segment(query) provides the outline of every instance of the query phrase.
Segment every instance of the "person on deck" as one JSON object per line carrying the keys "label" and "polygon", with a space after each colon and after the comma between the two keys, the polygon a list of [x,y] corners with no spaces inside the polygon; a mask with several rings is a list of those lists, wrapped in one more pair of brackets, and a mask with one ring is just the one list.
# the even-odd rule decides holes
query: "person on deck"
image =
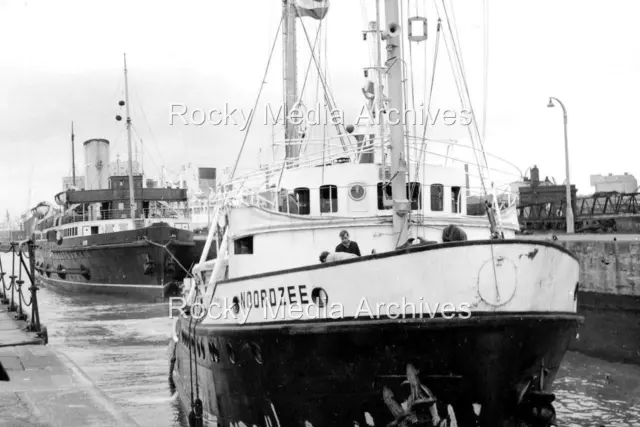
{"label": "person on deck", "polygon": [[346,230],[342,230],[339,235],[342,242],[336,247],[335,251],[336,253],[340,252],[344,252],[353,254],[359,256],[361,256],[360,250],[358,244],[354,241],[349,240],[349,234]]}

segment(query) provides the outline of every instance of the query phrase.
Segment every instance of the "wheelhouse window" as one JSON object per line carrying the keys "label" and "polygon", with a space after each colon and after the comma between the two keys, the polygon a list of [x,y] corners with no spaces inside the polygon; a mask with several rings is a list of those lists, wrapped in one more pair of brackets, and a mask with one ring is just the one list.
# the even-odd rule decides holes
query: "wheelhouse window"
{"label": "wheelhouse window", "polygon": [[430,187],[431,207],[431,211],[443,211],[443,207],[444,205],[443,201],[444,193],[444,188],[442,184],[432,184]]}
{"label": "wheelhouse window", "polygon": [[278,208],[279,212],[294,214],[299,214],[299,206],[297,198],[293,193],[289,193],[286,188],[281,188],[278,194]]}
{"label": "wheelhouse window", "polygon": [[457,186],[453,186],[455,187],[451,187],[451,193],[452,213],[460,213],[461,211],[461,203],[460,195],[461,187]]}
{"label": "wheelhouse window", "polygon": [[378,210],[392,209],[392,206],[385,206],[384,204],[385,194],[387,199],[392,199],[392,187],[390,182],[384,183],[381,182],[377,184],[377,192]]}
{"label": "wheelhouse window", "polygon": [[299,209],[299,215],[310,215],[310,191],[308,188],[304,188],[294,188],[294,194],[297,200]]}
{"label": "wheelhouse window", "polygon": [[419,182],[411,182],[406,184],[407,194],[407,198],[410,202],[411,210],[417,210],[422,209],[421,196],[421,186]]}
{"label": "wheelhouse window", "polygon": [[234,240],[234,255],[249,254],[253,254],[253,236],[249,236],[241,238]]}
{"label": "wheelhouse window", "polygon": [[333,185],[324,185],[320,187],[320,213],[338,212],[338,197],[337,186]]}

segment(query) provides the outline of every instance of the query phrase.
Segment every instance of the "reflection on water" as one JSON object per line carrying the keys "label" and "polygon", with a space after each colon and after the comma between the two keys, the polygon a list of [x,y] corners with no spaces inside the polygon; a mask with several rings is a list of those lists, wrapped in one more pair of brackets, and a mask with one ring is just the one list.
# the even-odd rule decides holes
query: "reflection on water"
{"label": "reflection on water", "polygon": [[[98,304],[95,297],[54,293],[42,288],[39,294],[42,321],[48,328],[50,344],[70,356],[101,389],[119,404],[141,425],[163,427],[184,427],[188,425],[177,401],[177,396],[171,394],[168,383],[168,359],[167,350],[172,322],[168,317],[168,304],[132,304],[115,297],[100,296]],[[556,383],[556,406],[560,426],[575,427],[598,426],[640,426],[640,367],[607,363],[573,353],[568,353]],[[11,264],[3,257],[5,270]]]}
{"label": "reflection on water", "polygon": [[108,395],[113,399],[141,425],[151,425],[161,427],[184,427],[188,426],[177,400],[177,395],[170,393],[168,379],[169,366],[167,350],[172,322],[168,317],[168,304],[132,304],[115,297],[100,296],[100,304],[95,304],[86,296],[75,297],[42,289],[40,297],[42,321],[47,325],[50,344],[63,351]]}
{"label": "reflection on water", "polygon": [[582,427],[595,425],[612,426],[629,426],[640,427],[640,367],[628,365],[607,363],[578,354],[570,353],[565,358],[560,375],[555,384],[555,392],[558,400],[555,405],[561,425],[572,427]]}

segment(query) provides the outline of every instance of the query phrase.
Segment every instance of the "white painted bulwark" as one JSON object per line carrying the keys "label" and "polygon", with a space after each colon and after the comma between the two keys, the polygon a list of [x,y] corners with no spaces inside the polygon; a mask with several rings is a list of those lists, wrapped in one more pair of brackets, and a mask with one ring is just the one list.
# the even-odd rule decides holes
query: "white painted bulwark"
{"label": "white painted bulwark", "polygon": [[[493,244],[486,242],[461,242],[457,244],[417,247],[405,252],[396,252],[286,271],[220,282],[217,287],[211,313],[202,320],[206,324],[238,324],[303,321],[317,319],[383,319],[404,314],[409,318],[415,314],[429,320],[429,312],[439,315],[457,311],[458,317],[490,312],[532,314],[575,313],[577,306],[575,291],[579,276],[578,261],[567,252],[558,247],[527,241],[514,241],[506,243]],[[326,294],[326,308],[319,308],[316,296],[323,299]],[[203,301],[209,305],[211,293],[211,288]],[[239,311],[234,317],[232,307],[239,303]]]}

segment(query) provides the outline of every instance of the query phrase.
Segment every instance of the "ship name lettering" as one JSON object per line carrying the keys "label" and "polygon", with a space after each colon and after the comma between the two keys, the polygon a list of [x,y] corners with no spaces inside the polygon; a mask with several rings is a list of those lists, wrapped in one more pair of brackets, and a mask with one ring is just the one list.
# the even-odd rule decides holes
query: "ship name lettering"
{"label": "ship name lettering", "polygon": [[300,305],[309,304],[309,294],[306,285],[299,285],[295,286],[290,286],[248,291],[240,293],[240,305],[243,309],[262,308],[269,306],[274,307],[284,305]]}

